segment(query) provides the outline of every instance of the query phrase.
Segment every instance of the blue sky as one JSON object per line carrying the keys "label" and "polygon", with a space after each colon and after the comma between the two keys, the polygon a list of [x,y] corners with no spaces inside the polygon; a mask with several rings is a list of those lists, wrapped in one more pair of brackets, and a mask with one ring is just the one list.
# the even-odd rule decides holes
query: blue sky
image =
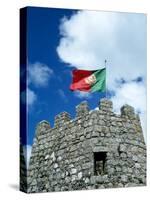
{"label": "blue sky", "polygon": [[27,57],[28,63],[27,67],[28,73],[27,96],[28,114],[28,130],[27,149],[30,153],[36,126],[41,120],[48,120],[53,128],[55,116],[61,112],[66,111],[70,113],[73,119],[75,116],[75,106],[82,101],[87,100],[91,109],[97,108],[100,98],[107,95],[104,93],[94,93],[72,92],[68,89],[71,82],[71,71],[75,68],[79,69],[92,70],[103,68],[105,59],[107,60],[106,72],[107,74],[107,91],[113,103],[114,112],[119,113],[121,105],[128,104],[134,107],[136,112],[140,115],[144,136],[146,141],[146,53],[147,43],[146,32],[146,14],[131,13],[92,11],[81,10],[81,11],[64,9],[44,8],[29,7],[27,18]]}
{"label": "blue sky", "polygon": [[[78,92],[76,95],[69,90],[69,86],[71,82],[71,72],[74,67],[67,67],[67,64],[61,61],[57,53],[56,48],[58,46],[60,38],[60,34],[59,30],[60,20],[65,16],[69,17],[77,11],[73,10],[59,9],[35,8],[28,8],[28,17],[27,26],[28,34],[27,38],[28,48],[28,64],[29,72],[28,77],[29,81],[28,87],[29,91],[28,94],[29,98],[28,99],[29,103],[28,114],[28,137],[27,144],[32,145],[33,138],[35,133],[35,128],[38,122],[42,120],[48,120],[53,128],[54,120],[55,116],[61,112],[66,111],[70,113],[73,118],[75,115],[75,106],[81,102],[82,98]],[[91,109],[97,107],[99,100],[101,96],[105,97],[105,94],[95,93],[89,96],[85,94],[83,100],[88,100]],[[45,77],[45,83],[44,81],[39,83],[39,79],[35,80],[35,76],[38,76],[38,72],[42,77],[41,79]],[[46,71],[44,77],[43,74],[42,68],[50,69]],[[33,76],[30,74],[30,68],[33,73]]]}

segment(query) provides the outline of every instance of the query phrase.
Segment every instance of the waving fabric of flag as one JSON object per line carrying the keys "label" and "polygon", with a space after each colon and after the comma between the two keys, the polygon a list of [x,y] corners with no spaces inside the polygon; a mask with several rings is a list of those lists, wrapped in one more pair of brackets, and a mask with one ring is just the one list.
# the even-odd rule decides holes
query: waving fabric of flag
{"label": "waving fabric of flag", "polygon": [[75,91],[73,90],[78,90],[88,92],[105,92],[106,88],[106,68],[103,68],[103,69],[91,71],[85,70],[73,70],[72,73],[73,78],[72,83],[70,86],[70,90]]}

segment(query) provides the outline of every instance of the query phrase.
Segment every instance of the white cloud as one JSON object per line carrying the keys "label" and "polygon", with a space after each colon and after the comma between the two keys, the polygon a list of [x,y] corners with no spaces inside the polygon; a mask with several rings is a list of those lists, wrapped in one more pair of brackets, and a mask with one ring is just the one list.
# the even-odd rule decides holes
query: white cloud
{"label": "white cloud", "polygon": [[37,62],[33,64],[29,64],[28,69],[28,84],[32,83],[34,86],[39,87],[44,87],[48,85],[49,80],[51,77],[53,73],[53,70],[48,67],[47,65]]}
{"label": "white cloud", "polygon": [[92,110],[99,110],[99,107],[97,107]]}
{"label": "white cloud", "polygon": [[85,98],[88,99],[92,97],[92,94],[87,92],[81,91],[75,91],[74,94],[75,96],[81,99]]}
{"label": "white cloud", "polygon": [[27,86],[27,90],[22,92],[21,93],[21,103],[26,104],[29,106],[32,106],[37,99],[37,94],[36,96],[35,92],[28,87]]}
{"label": "white cloud", "polygon": [[129,80],[136,78],[137,76],[141,76],[146,77],[146,71],[145,69],[146,65],[146,16],[143,14],[134,14],[114,12],[85,11],[84,11],[80,11],[72,16],[70,19],[64,18],[60,26],[60,31],[62,36],[57,50],[60,59],[71,66],[84,69],[96,69],[104,67],[104,60],[107,59],[108,61],[107,74],[109,87],[113,87],[115,79],[123,78]]}
{"label": "white cloud", "polygon": [[28,88],[27,89],[27,104],[28,106],[32,106],[37,99],[37,94],[36,96],[35,92]]}
{"label": "white cloud", "polygon": [[32,146],[30,145],[24,145],[23,147],[23,151],[26,163],[27,167],[29,166],[30,157],[31,157]]}
{"label": "white cloud", "polygon": [[[30,89],[31,85],[31,84],[36,87],[45,87],[47,86],[50,79],[53,73],[53,70],[51,69],[46,65],[39,62],[34,62],[36,63],[30,64],[28,66],[28,77],[27,84],[28,82],[27,95],[27,105],[30,106],[30,110],[32,105],[33,106],[35,102],[37,99],[37,95],[35,91]],[[22,103],[24,99],[25,97],[24,91],[21,96],[22,101]]]}
{"label": "white cloud", "polygon": [[[146,84],[146,15],[144,14],[114,12],[87,11],[79,11],[71,16],[69,19],[65,18],[62,19],[60,27],[60,31],[61,37],[60,42],[57,48],[57,52],[61,60],[71,66],[81,69],[85,69],[89,70],[98,69],[104,67],[104,60],[107,59],[107,89],[113,91],[115,95],[112,99],[116,110],[119,110],[121,106],[125,103],[132,105],[135,109],[141,113],[140,116],[145,136],[146,134],[146,88],[145,90]],[[132,82],[139,77],[142,77],[143,81],[142,83]],[[118,84],[117,80],[120,80],[125,79],[125,84]],[[82,98],[82,93],[76,93],[75,95]]]}

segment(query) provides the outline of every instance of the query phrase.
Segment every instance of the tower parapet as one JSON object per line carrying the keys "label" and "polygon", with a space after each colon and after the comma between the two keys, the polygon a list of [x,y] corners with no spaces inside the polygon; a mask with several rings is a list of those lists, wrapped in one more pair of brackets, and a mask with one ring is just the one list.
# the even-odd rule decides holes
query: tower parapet
{"label": "tower parapet", "polygon": [[34,143],[32,149],[32,153],[30,161],[28,177],[28,192],[38,192],[59,191],[76,190],[100,188],[122,187],[135,186],[141,186],[146,185],[146,147],[139,117],[135,112],[133,107],[125,104],[121,109],[121,115],[118,115],[113,112],[113,105],[111,101],[107,99],[101,99],[99,106],[99,110],[90,111],[87,102],[83,102],[76,106],[76,115],[75,119],[71,119],[70,114],[66,112],[61,113],[55,117],[55,123],[52,129],[47,121],[43,121],[38,124]]}

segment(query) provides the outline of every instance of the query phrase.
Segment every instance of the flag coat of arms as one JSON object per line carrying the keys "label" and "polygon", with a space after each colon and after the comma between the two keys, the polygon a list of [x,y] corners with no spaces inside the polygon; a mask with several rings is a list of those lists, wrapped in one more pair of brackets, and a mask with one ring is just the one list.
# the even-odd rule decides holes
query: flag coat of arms
{"label": "flag coat of arms", "polygon": [[88,92],[105,92],[106,88],[106,68],[102,68],[104,69],[90,71],[88,70],[74,70],[72,71],[72,75],[73,79],[72,80],[72,84],[70,86],[70,90],[74,91],[75,90],[83,91]]}

